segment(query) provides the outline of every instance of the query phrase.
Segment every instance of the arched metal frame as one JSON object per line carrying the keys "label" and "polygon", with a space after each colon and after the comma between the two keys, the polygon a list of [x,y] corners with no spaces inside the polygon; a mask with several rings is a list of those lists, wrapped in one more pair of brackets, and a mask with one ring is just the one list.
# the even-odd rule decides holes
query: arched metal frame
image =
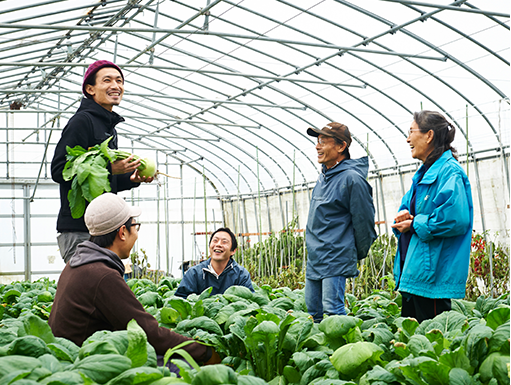
{"label": "arched metal frame", "polygon": [[[127,82],[124,100],[115,110],[127,120],[118,126],[121,146],[131,151],[155,153],[158,164],[183,170],[183,195],[191,198],[191,180],[204,177],[209,185],[208,195],[228,200],[288,191],[293,184],[309,188],[317,178],[318,166],[314,158],[314,139],[305,134],[308,126],[320,127],[333,120],[349,125],[353,138],[352,154],[370,157],[370,178],[378,183],[383,204],[382,177],[400,174],[401,190],[405,189],[401,175],[418,166],[411,158],[405,141],[412,114],[420,108],[438,110],[452,120],[461,134],[454,141],[462,158],[473,163],[481,209],[483,204],[477,164],[480,157],[502,157],[508,193],[510,184],[507,160],[510,140],[508,114],[502,122],[502,102],[509,111],[509,4],[502,0],[492,2],[459,0],[442,4],[403,0],[369,0],[354,3],[343,0],[306,1],[268,0],[173,0],[27,0],[20,5],[14,0],[4,0],[0,17],[0,112],[38,113],[38,127],[15,127],[21,138],[10,143],[8,127],[0,156],[0,183],[15,183],[8,170],[14,166],[16,179],[37,180],[31,172],[24,174],[23,167],[31,162],[14,161],[11,154],[25,145],[39,144],[42,158],[39,179],[49,179],[48,173],[40,174],[59,137],[59,132],[78,106],[81,98],[81,84],[85,68],[96,59],[114,60],[123,70]],[[44,141],[32,136],[44,131]]]}

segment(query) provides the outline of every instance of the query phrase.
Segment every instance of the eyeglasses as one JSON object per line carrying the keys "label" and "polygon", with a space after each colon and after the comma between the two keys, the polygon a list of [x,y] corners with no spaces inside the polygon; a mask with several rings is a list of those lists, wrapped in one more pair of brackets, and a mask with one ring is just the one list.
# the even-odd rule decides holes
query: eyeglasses
{"label": "eyeglasses", "polygon": [[133,223],[132,222],[131,227],[135,227],[137,229],[137,233],[140,229],[141,225],[141,223]]}
{"label": "eyeglasses", "polygon": [[420,131],[420,129],[409,129],[408,134],[409,137],[412,133],[412,132],[416,131]]}
{"label": "eyeglasses", "polygon": [[331,142],[329,141],[331,140],[326,140],[322,138],[318,138],[317,144],[318,144],[322,147]]}

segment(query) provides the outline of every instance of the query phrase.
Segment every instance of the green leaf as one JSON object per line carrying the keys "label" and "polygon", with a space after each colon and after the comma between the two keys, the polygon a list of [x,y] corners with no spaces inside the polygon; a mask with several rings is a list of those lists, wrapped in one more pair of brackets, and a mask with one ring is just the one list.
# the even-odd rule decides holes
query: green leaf
{"label": "green leaf", "polygon": [[495,332],[489,341],[488,345],[489,347],[489,353],[500,351],[504,354],[509,354],[510,350],[510,322],[508,321],[496,328]]}
{"label": "green leaf", "polygon": [[436,356],[440,356],[443,350],[448,348],[450,344],[450,341],[445,338],[444,337],[441,331],[437,329],[433,329],[426,334],[427,339],[431,342]]}
{"label": "green leaf", "polygon": [[433,358],[437,356],[436,355],[434,349],[431,343],[425,336],[421,335],[413,335],[410,339],[407,346],[410,351],[415,357],[422,356],[429,356]]}
{"label": "green leaf", "polygon": [[91,168],[90,173],[87,179],[89,187],[90,193],[93,199],[101,195],[105,192],[109,192],[111,191],[109,179],[108,180],[109,173],[106,168]]}
{"label": "green leaf", "polygon": [[41,338],[30,335],[26,335],[28,336],[19,337],[8,345],[7,350],[7,355],[17,355],[34,357],[38,357],[51,352],[47,347],[45,342]]}
{"label": "green leaf", "polygon": [[169,303],[172,308],[179,312],[181,319],[185,320],[186,319],[190,316],[192,309],[190,303],[183,299],[179,298],[180,299],[171,299]]}
{"label": "green leaf", "polygon": [[147,350],[147,337],[144,331],[133,318],[127,325],[128,339],[129,343],[126,355],[132,362],[132,367],[134,368],[142,366],[146,363],[148,357]]}
{"label": "green leaf", "polygon": [[202,367],[201,369],[193,379],[192,381],[192,385],[202,385],[206,384],[210,385],[231,384],[237,384],[237,378],[236,374],[233,369],[224,365],[218,364],[220,365],[211,365]]}
{"label": "green leaf", "polygon": [[[92,169],[92,168],[91,164],[83,162],[77,168],[77,173],[76,177],[78,181],[78,182],[81,186],[88,177]],[[88,199],[87,196],[86,199]]]}
{"label": "green leaf", "polygon": [[447,366],[437,362],[433,361],[427,361],[419,364],[419,367],[424,378],[429,385],[449,385],[449,376],[450,368]]}
{"label": "green leaf", "polygon": [[10,304],[11,304],[17,301],[17,299],[21,294],[21,292],[17,290],[13,289],[11,289],[4,293],[3,298],[3,303]]}
{"label": "green leaf", "polygon": [[486,325],[494,330],[495,330],[501,325],[505,323],[510,320],[510,308],[508,307],[499,307],[489,312],[486,318]]}
{"label": "green leaf", "polygon": [[378,346],[373,343],[367,342],[358,342],[345,345],[336,350],[330,359],[335,368],[342,374],[343,374],[350,378],[356,377],[356,374],[363,373],[370,367],[382,362],[379,358],[384,351]]}
{"label": "green leaf", "polygon": [[39,357],[38,358],[44,368],[48,369],[50,372],[54,373],[62,371],[63,366],[62,365],[55,356],[54,356],[50,354],[46,354]]}
{"label": "green leaf", "polygon": [[384,383],[386,384],[397,383],[398,380],[396,376],[380,366],[381,365],[377,365],[363,375],[360,380],[360,385],[367,385],[374,384],[379,382],[383,384]]}
{"label": "green leaf", "polygon": [[81,218],[84,214],[86,205],[84,197],[83,197],[81,188],[78,182],[77,178],[73,178],[72,186],[68,193],[68,199],[72,216],[75,219]]}
{"label": "green leaf", "polygon": [[143,367],[135,367],[124,372],[120,374],[116,377],[110,380],[106,385],[145,385],[150,384],[164,377],[160,370],[155,368]]}
{"label": "green leaf", "polygon": [[165,307],[164,307],[160,310],[161,322],[162,322],[166,324],[173,324],[177,323],[180,318],[179,312],[175,310],[176,309]]}
{"label": "green leaf", "polygon": [[510,356],[495,352],[488,355],[482,363],[479,369],[480,377],[481,381],[485,382],[489,381],[493,378],[496,378],[499,384],[499,385],[506,384],[506,385],[510,383],[509,374]]}
{"label": "green leaf", "polygon": [[110,342],[106,341],[96,341],[96,342],[85,344],[80,348],[78,356],[81,359],[92,355],[101,354],[120,354],[116,349]]}
{"label": "green leaf", "polygon": [[469,330],[467,335],[463,338],[462,345],[467,355],[470,360],[471,366],[478,367],[481,361],[486,357],[488,350],[488,340],[492,337],[493,331],[491,328],[482,325],[478,325]]}
{"label": "green leaf", "polygon": [[99,384],[103,384],[122,373],[131,368],[132,363],[128,357],[110,354],[111,355],[95,355],[84,358],[73,365],[70,370],[78,372],[83,374]]}
{"label": "green leaf", "polygon": [[300,382],[301,378],[301,376],[298,370],[292,366],[286,365],[283,369],[283,374],[287,381],[292,383],[296,383]]}
{"label": "green leaf", "polygon": [[86,153],[86,151],[82,146],[78,145],[76,145],[76,146],[72,148],[68,146],[66,146],[66,150],[68,158],[69,157],[76,157],[85,153]]}
{"label": "green leaf", "polygon": [[238,378],[238,385],[268,385],[268,383],[262,379],[260,378],[249,375],[239,375]]}
{"label": "green leaf", "polygon": [[358,319],[353,317],[337,315],[333,315],[322,320],[319,326],[319,330],[323,332],[326,336],[332,339],[336,339],[345,336],[352,328],[356,327],[363,322]]}
{"label": "green leaf", "polygon": [[39,380],[39,384],[44,385],[75,385],[84,384],[84,380],[80,374],[75,372],[64,371],[66,372],[56,372],[40,381]]}
{"label": "green leaf", "polygon": [[113,136],[111,136],[108,138],[100,144],[100,151],[106,159],[107,158],[110,162],[114,162],[115,160],[115,154],[108,146],[109,142],[112,140]]}
{"label": "green leaf", "polygon": [[15,356],[5,356],[0,358],[0,379],[6,375],[13,372],[18,371],[31,371],[36,368],[41,367],[41,362],[36,358],[31,357]]}
{"label": "green leaf", "polygon": [[453,368],[449,373],[449,385],[474,385],[476,384],[473,378],[466,370],[459,368]]}
{"label": "green leaf", "polygon": [[465,353],[464,348],[461,346],[453,351],[448,351],[443,354],[439,357],[439,362],[451,368],[451,369],[458,368],[462,369],[472,374],[475,369],[470,366],[470,361]]}
{"label": "green leaf", "polygon": [[26,335],[32,335],[41,338],[45,343],[49,343],[56,342],[56,340],[52,332],[50,327],[47,322],[38,317],[34,315],[30,315],[22,319],[25,329]]}

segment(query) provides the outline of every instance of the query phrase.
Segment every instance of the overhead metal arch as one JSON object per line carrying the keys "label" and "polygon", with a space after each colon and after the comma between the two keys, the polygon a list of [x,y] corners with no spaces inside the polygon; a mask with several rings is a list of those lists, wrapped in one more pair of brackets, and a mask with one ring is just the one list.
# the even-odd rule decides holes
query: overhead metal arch
{"label": "overhead metal arch", "polygon": [[[268,191],[290,185],[295,171],[304,184],[314,181],[317,170],[311,140],[305,133],[306,127],[324,125],[325,120],[340,120],[351,128],[358,156],[369,154],[372,172],[389,167],[399,169],[410,162],[402,152],[411,113],[424,100],[428,109],[438,109],[457,125],[472,155],[485,150],[509,151],[509,137],[499,131],[499,119],[488,104],[508,97],[509,44],[491,38],[500,33],[488,27],[496,25],[503,31],[509,31],[508,5],[502,0],[491,2],[462,0],[441,4],[402,0],[370,0],[354,3],[343,0],[326,0],[312,4],[306,1],[268,0],[235,2],[230,0],[157,1],[153,0],[29,0],[21,6],[14,0],[4,0],[5,10],[0,16],[0,111],[9,109],[13,102],[27,109],[56,110],[57,98],[61,98],[59,110],[73,112],[79,100],[65,91],[79,91],[84,67],[97,58],[113,59],[130,74],[128,91],[118,113],[134,117],[122,126],[121,135],[128,143],[139,139],[137,146],[159,149],[183,146],[187,151],[179,154],[165,153],[179,162],[204,157],[206,178],[218,195],[238,194],[236,162],[245,166],[240,194],[254,194],[260,189]],[[468,104],[479,115],[478,133],[466,134],[458,112]],[[438,70],[454,67],[479,86],[473,91]],[[445,48],[439,35],[443,28],[461,38]],[[473,46],[489,55],[479,58],[469,52]],[[452,101],[437,92],[444,88],[452,93]],[[58,116],[59,112],[48,116],[41,128]],[[398,38],[401,34],[411,39],[403,46]],[[263,180],[256,175],[257,161],[263,172]],[[369,148],[363,137],[367,132],[372,136]],[[154,85],[159,82],[166,90],[160,93]],[[432,87],[425,87],[423,79],[429,79]],[[427,19],[430,30],[421,29]],[[220,142],[195,139],[218,138]],[[45,68],[45,62],[60,64]],[[476,58],[486,65],[470,62]],[[254,148],[262,155],[256,160]]]}

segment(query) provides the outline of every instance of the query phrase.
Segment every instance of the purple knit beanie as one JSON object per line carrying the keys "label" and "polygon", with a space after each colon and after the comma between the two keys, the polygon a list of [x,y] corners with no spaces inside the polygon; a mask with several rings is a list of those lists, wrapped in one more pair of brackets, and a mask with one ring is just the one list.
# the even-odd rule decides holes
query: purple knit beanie
{"label": "purple knit beanie", "polygon": [[99,60],[89,65],[85,74],[82,86],[82,91],[85,96],[91,100],[92,96],[86,92],[86,85],[91,78],[101,69],[106,67],[110,67],[114,68],[119,71],[124,82],[124,76],[121,70],[117,65],[112,62],[105,60]]}

